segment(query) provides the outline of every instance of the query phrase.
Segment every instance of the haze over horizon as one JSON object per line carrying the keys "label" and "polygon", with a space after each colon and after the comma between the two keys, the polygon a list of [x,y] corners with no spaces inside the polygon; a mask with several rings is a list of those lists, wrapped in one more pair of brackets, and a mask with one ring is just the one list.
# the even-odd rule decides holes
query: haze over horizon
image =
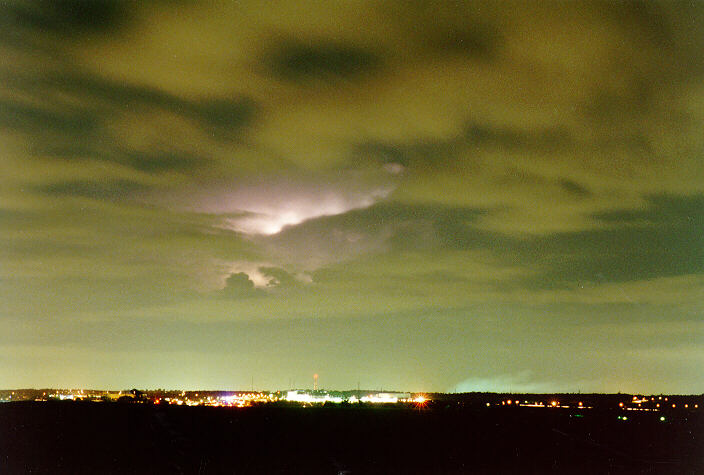
{"label": "haze over horizon", "polygon": [[704,2],[329,1],[231,2],[82,0],[40,1],[9,0],[0,9],[0,388],[47,387],[230,389],[280,389],[320,374],[320,387],[447,391],[704,393],[704,62]]}

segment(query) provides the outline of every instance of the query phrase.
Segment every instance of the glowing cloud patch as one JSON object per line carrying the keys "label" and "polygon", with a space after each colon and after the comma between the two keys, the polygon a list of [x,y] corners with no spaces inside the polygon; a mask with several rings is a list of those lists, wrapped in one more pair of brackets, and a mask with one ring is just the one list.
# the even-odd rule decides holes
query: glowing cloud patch
{"label": "glowing cloud patch", "polygon": [[351,180],[323,182],[287,181],[282,180],[263,183],[241,183],[187,193],[189,203],[183,207],[199,211],[223,216],[222,227],[228,229],[250,235],[271,235],[279,233],[284,227],[296,225],[308,220],[320,217],[337,215],[352,210],[366,208],[389,195],[395,186],[388,183],[382,184],[378,182],[369,183],[362,180]]}
{"label": "glowing cloud patch", "polygon": [[340,214],[350,210],[367,207],[374,203],[375,199],[371,198],[346,200],[342,197],[334,196],[320,199],[304,197],[296,197],[287,202],[278,200],[266,201],[254,203],[235,202],[235,206],[239,206],[248,213],[241,217],[229,218],[225,220],[225,227],[247,234],[256,234],[271,235],[280,232],[284,227],[299,224],[307,220],[323,216],[328,216]]}
{"label": "glowing cloud patch", "polygon": [[347,194],[340,192],[326,191],[322,193],[310,190],[292,194],[286,193],[273,193],[255,200],[243,199],[239,196],[232,196],[232,204],[248,214],[240,217],[226,218],[225,227],[247,234],[254,234],[271,235],[280,232],[284,227],[299,224],[310,219],[341,214],[351,210],[369,207],[389,194],[390,189],[377,189],[364,193]]}

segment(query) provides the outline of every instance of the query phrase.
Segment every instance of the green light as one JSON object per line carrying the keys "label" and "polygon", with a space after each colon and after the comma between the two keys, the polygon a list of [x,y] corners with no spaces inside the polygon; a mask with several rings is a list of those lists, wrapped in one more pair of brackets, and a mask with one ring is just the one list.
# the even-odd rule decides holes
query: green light
{"label": "green light", "polygon": [[664,416],[661,416],[660,419],[660,421],[664,422],[666,419]]}

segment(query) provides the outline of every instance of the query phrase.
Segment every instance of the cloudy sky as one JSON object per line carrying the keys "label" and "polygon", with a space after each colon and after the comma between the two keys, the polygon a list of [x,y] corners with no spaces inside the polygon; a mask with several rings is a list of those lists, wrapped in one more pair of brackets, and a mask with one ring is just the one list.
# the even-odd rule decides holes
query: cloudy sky
{"label": "cloudy sky", "polygon": [[355,387],[434,391],[609,391],[702,393],[704,385],[704,59],[704,2],[641,2],[287,1],[3,1],[0,6],[0,387],[205,388],[227,389],[309,387],[316,372],[323,387],[343,389]]}

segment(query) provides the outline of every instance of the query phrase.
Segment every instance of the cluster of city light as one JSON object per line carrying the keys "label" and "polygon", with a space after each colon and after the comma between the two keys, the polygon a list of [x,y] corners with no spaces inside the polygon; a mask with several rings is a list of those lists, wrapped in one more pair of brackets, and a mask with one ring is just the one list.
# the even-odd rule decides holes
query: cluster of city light
{"label": "cluster of city light", "polygon": [[[313,392],[292,390],[287,392],[285,400],[289,402],[294,402],[306,404],[342,403],[346,401],[341,397],[337,396],[333,396],[326,392],[315,391]],[[356,401],[346,400],[350,402],[358,402]]]}
{"label": "cluster of city light", "polygon": [[72,401],[93,401],[97,402],[116,401],[132,401],[136,402],[190,406],[207,406],[246,407],[256,404],[280,402],[287,402],[305,405],[330,403],[335,404],[347,403],[394,404],[413,404],[417,406],[425,406],[429,401],[427,395],[395,392],[375,392],[363,393],[352,391],[336,391],[303,389],[272,392],[257,391],[226,393],[214,391],[197,392],[157,390],[153,391],[98,391],[78,389],[62,389],[39,392],[32,390],[10,391],[0,392],[0,402],[24,401],[28,400],[45,401],[51,400]]}
{"label": "cluster of city light", "polygon": [[[315,388],[270,392],[254,391],[225,393],[217,391],[194,392],[158,390],[150,391],[115,391],[72,389],[32,390],[10,390],[0,391],[0,402],[61,400],[62,401],[89,401],[100,402],[119,401],[196,406],[247,407],[257,404],[283,402],[297,404],[304,406],[330,404],[354,404],[363,403],[379,405],[406,404],[421,409],[430,402],[426,395],[417,393],[342,391],[319,390]],[[615,400],[609,396],[608,404],[602,404],[601,399],[588,398],[583,401],[580,400],[583,396],[565,394],[537,400],[534,395],[520,399],[515,395],[498,400],[494,399],[485,403],[487,407],[497,406],[524,408],[568,409],[577,410],[594,409],[594,406],[620,409],[619,421],[628,421],[632,412],[627,416],[625,411],[640,411],[659,414],[660,420],[664,422],[667,415],[677,411],[698,411],[702,400],[695,396],[657,396],[629,395]]]}
{"label": "cluster of city light", "polygon": [[198,405],[236,407],[247,407],[257,403],[268,403],[282,401],[307,405],[332,403],[333,404],[349,403],[353,404],[360,403],[385,404],[412,403],[418,405],[425,405],[429,400],[425,395],[413,395],[406,393],[371,393],[361,397],[353,395],[344,396],[339,393],[331,392],[324,390],[289,390],[284,393],[280,392],[274,393],[255,392],[239,393],[218,396],[193,394],[188,395],[184,392],[177,396],[158,398],[153,401],[159,403],[193,406]]}
{"label": "cluster of city light", "polygon": [[360,401],[366,403],[389,403],[394,404],[399,402],[399,398],[393,394],[385,393],[379,393],[377,394],[373,394],[361,397]]}
{"label": "cluster of city light", "polygon": [[621,410],[634,411],[657,412],[662,410],[682,408],[690,410],[697,409],[699,408],[698,403],[682,403],[680,407],[674,402],[670,402],[668,396],[653,396],[649,397],[641,396],[632,396],[631,401],[621,402],[618,405]]}
{"label": "cluster of city light", "polygon": [[294,402],[304,404],[317,404],[332,403],[336,404],[345,403],[349,403],[354,404],[358,403],[389,404],[406,403],[425,404],[428,400],[425,396],[421,395],[414,397],[410,394],[404,393],[372,393],[359,397],[352,395],[345,397],[327,392],[323,390],[316,391],[300,390],[288,390],[283,400],[290,402]]}
{"label": "cluster of city light", "polygon": [[37,401],[48,400],[85,400],[98,402],[107,400],[116,399],[123,392],[115,393],[111,393],[107,391],[86,391],[82,389],[75,390],[67,390],[61,391],[61,390],[50,393],[43,392],[41,396],[36,398]]}
{"label": "cluster of city light", "polygon": [[173,397],[168,397],[158,398],[154,401],[158,404],[162,402],[175,405],[198,406],[204,405],[209,406],[242,407],[248,407],[256,403],[264,403],[276,401],[277,399],[274,395],[261,392],[257,392],[237,393],[223,396],[205,395],[200,395],[196,393],[192,395],[187,395],[184,391],[180,395]]}
{"label": "cluster of city light", "polygon": [[[584,405],[584,403],[580,401],[576,403],[569,404],[561,403],[557,400],[551,400],[547,402],[543,401],[530,401],[526,400],[522,401],[513,399],[501,400],[500,403],[494,403],[496,405],[520,407],[554,408],[563,408],[567,409],[571,408],[582,409],[591,409],[594,407]],[[487,401],[486,406],[489,407],[493,404]]]}
{"label": "cluster of city light", "polygon": [[[689,397],[670,396],[679,402],[672,402],[668,396],[643,396],[635,395],[629,400],[619,402],[618,406],[621,410],[630,411],[636,411],[655,412],[667,409],[683,409],[691,411],[699,409],[699,404]],[[593,409],[593,406],[585,405],[583,401],[576,402],[573,400],[567,403],[562,403],[557,399],[538,401],[521,400],[509,398],[498,402],[487,402],[485,406],[489,407],[493,405],[527,407],[550,408],[577,409]],[[627,420],[624,415],[623,420]]]}

